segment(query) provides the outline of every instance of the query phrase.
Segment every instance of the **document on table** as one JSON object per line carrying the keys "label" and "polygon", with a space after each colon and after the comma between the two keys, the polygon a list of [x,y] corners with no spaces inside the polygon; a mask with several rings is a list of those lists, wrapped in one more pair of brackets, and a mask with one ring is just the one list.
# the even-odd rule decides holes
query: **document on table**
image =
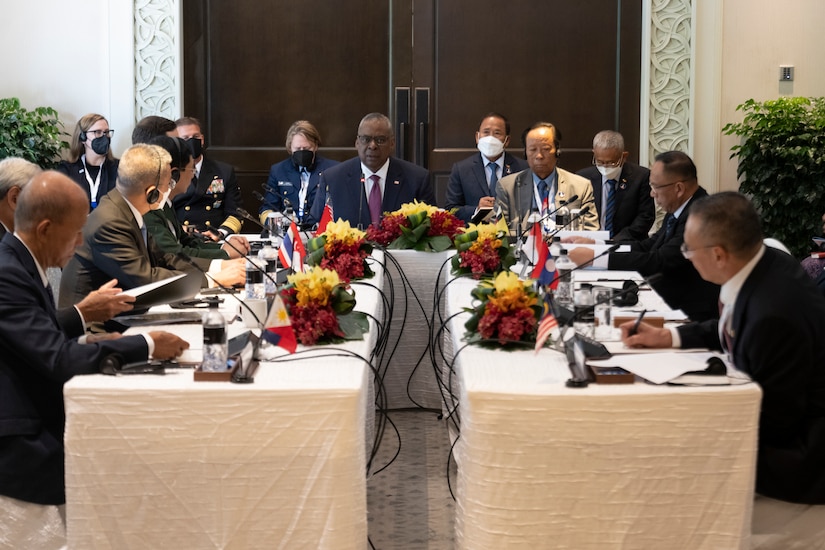
{"label": "document on table", "polygon": [[[719,354],[707,351],[697,352],[686,352],[678,350],[656,350],[655,352],[633,353],[615,355],[609,359],[601,360],[588,360],[592,364],[605,367],[609,366],[622,368],[655,384],[662,384],[670,381],[688,372],[705,370],[708,366],[708,360],[712,357],[717,357],[725,361]],[[732,369],[728,364],[728,372]]]}

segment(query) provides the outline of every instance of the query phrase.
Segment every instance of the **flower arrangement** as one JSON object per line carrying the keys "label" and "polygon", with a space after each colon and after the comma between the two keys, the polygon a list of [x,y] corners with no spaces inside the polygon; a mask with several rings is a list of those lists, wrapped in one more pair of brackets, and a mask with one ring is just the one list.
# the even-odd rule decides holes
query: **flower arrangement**
{"label": "flower arrangement", "polygon": [[424,251],[441,252],[451,247],[454,238],[465,224],[450,212],[415,200],[413,203],[405,203],[396,211],[385,215],[377,226],[370,226],[367,230],[367,239],[391,249],[410,249]]}
{"label": "flower arrangement", "polygon": [[288,285],[280,292],[288,310],[297,339],[304,345],[313,345],[319,342],[339,342],[345,340],[361,339],[369,327],[365,314],[353,311],[355,304],[354,293],[343,285],[337,273],[333,270],[315,266],[302,273],[296,273],[288,277]]}
{"label": "flower arrangement", "polygon": [[453,240],[458,253],[452,259],[452,274],[457,275],[463,275],[470,274],[474,278],[478,279],[485,275],[490,276],[509,269],[516,261],[512,249],[507,242],[508,228],[503,217],[495,224],[471,224]]}
{"label": "flower arrangement", "polygon": [[322,234],[308,241],[307,246],[308,253],[305,260],[308,265],[334,270],[342,282],[348,283],[352,280],[372,277],[374,274],[367,263],[366,259],[372,251],[372,247],[366,240],[366,233],[352,227],[348,221],[340,220],[336,222],[329,222]]}
{"label": "flower arrangement", "polygon": [[530,343],[535,342],[537,324],[542,311],[540,302],[531,281],[521,281],[516,274],[509,271],[502,271],[493,279],[483,279],[471,294],[479,303],[473,308],[464,308],[473,315],[465,324],[465,340],[471,343],[508,346],[521,342]]}

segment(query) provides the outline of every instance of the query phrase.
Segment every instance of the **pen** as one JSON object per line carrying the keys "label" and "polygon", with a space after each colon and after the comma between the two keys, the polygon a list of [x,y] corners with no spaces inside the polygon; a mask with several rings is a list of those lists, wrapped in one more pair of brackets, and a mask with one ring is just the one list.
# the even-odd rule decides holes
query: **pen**
{"label": "pen", "polygon": [[629,332],[629,336],[631,336],[637,334],[640,325],[645,315],[647,310],[643,309],[640,313],[633,326]]}

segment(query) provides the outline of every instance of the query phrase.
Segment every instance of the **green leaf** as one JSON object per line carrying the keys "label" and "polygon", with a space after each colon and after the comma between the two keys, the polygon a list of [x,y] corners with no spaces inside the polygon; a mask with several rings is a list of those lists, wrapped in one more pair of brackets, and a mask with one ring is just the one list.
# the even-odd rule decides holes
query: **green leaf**
{"label": "green leaf", "polygon": [[345,340],[359,340],[363,339],[363,335],[369,330],[369,320],[365,313],[353,311],[347,314],[338,314],[339,327],[344,334]]}

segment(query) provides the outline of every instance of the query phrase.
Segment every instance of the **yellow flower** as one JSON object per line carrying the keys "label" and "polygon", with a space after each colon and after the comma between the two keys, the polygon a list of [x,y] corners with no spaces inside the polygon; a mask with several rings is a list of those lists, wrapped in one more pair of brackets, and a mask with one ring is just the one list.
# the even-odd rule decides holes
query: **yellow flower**
{"label": "yellow flower", "polygon": [[327,245],[331,245],[334,241],[340,242],[346,245],[350,245],[364,239],[366,234],[356,228],[351,227],[349,221],[340,219],[337,221],[328,223],[323,234],[327,239]]}
{"label": "yellow flower", "polygon": [[406,217],[424,212],[428,216],[440,209],[438,207],[414,200],[414,202],[402,204],[400,208],[396,212]]}
{"label": "yellow flower", "polygon": [[314,267],[303,273],[296,273],[288,277],[288,281],[295,287],[296,293],[296,301],[299,306],[305,306],[313,304],[324,306],[328,304],[330,300],[332,289],[340,283],[338,275],[334,270],[325,269],[317,267]]}
{"label": "yellow flower", "polygon": [[508,233],[508,228],[506,222],[503,217],[495,224],[486,223],[476,224],[470,223],[467,227],[463,228],[463,233],[469,233],[475,230],[478,234],[477,240],[481,241],[497,239],[502,237]]}
{"label": "yellow flower", "polygon": [[526,288],[530,288],[532,284],[530,281],[522,281],[516,274],[511,271],[503,271],[496,276],[494,280],[494,287],[497,293],[509,290],[520,290],[522,291]]}

